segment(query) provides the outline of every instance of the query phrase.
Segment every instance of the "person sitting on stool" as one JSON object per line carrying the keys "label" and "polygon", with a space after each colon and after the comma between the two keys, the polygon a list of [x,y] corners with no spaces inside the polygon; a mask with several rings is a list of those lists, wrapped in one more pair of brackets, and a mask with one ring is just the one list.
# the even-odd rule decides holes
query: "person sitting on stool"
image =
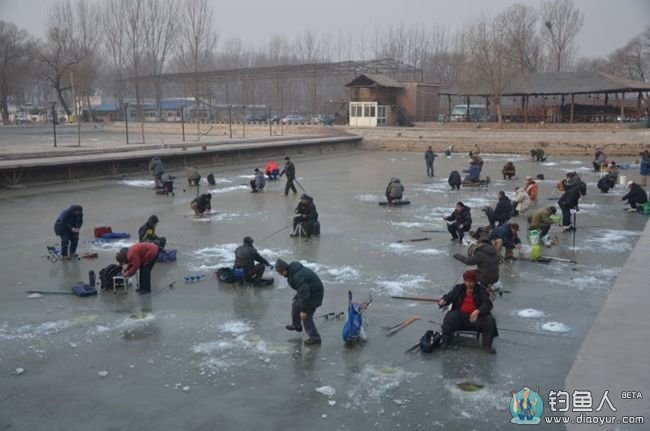
{"label": "person sitting on stool", "polygon": [[80,229],[83,223],[83,208],[79,205],[72,205],[62,212],[55,221],[54,228],[55,234],[61,238],[61,255],[63,259],[68,259],[77,256],[76,251],[78,244]]}
{"label": "person sitting on stool", "polygon": [[631,208],[628,209],[629,212],[639,211],[639,205],[645,204],[648,200],[647,194],[641,186],[637,184],[632,181],[628,181],[627,186],[629,192],[624,196],[622,198],[623,201],[627,200]]}
{"label": "person sitting on stool", "polygon": [[454,210],[449,217],[443,217],[443,220],[448,222],[447,226],[448,230],[452,236],[452,241],[458,240],[461,244],[464,237],[464,233],[469,231],[471,228],[472,221],[470,208],[466,206],[462,202],[458,201]]}
{"label": "person sitting on stool", "polygon": [[438,304],[441,307],[451,304],[452,308],[445,316],[442,326],[443,348],[452,344],[454,333],[461,330],[474,330],[482,333],[482,350],[493,355],[497,351],[492,347],[493,340],[498,334],[496,322],[491,313],[493,305],[487,292],[481,284],[477,282],[479,273],[475,270],[464,271],[462,284],[458,284],[448,293],[441,298]]}
{"label": "person sitting on stool", "polygon": [[271,267],[270,263],[265,258],[260,255],[253,245],[253,238],[247,235],[243,240],[243,244],[235,250],[235,259],[234,268],[241,268],[244,272],[244,276],[246,281],[254,283],[258,283],[262,278],[266,267]]}
{"label": "person sitting on stool", "polygon": [[264,174],[258,168],[254,168],[255,177],[250,181],[251,188],[253,193],[259,192],[263,191],[266,183],[266,180]]}
{"label": "person sitting on stool", "polygon": [[201,176],[197,169],[193,167],[188,167],[186,173],[187,180],[188,182],[188,186],[192,187],[193,186],[199,186],[200,184]]}
{"label": "person sitting on stool", "polygon": [[389,205],[401,201],[403,197],[404,190],[404,186],[398,178],[391,178],[388,185],[386,189],[385,195]]}
{"label": "person sitting on stool", "polygon": [[211,197],[212,197],[210,193],[206,193],[201,195],[194,199],[191,203],[191,207],[194,211],[197,217],[202,217],[205,213],[209,213],[211,210]]}
{"label": "person sitting on stool", "polygon": [[293,220],[293,232],[290,236],[294,237],[299,236],[296,229],[299,225],[303,230],[305,235],[309,236],[313,235],[318,236],[320,233],[320,228],[317,228],[318,220],[318,213],[312,197],[306,194],[303,194],[295,210],[296,215]]}

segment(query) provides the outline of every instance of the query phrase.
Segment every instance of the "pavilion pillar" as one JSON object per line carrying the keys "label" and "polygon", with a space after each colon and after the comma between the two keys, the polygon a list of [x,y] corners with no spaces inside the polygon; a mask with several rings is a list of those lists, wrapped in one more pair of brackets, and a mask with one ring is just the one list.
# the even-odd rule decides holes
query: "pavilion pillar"
{"label": "pavilion pillar", "polygon": [[620,112],[621,122],[624,122],[625,108],[625,92],[622,92],[621,95],[621,99]]}
{"label": "pavilion pillar", "polygon": [[448,104],[448,116],[450,119],[452,112],[452,97],[450,93],[448,96],[447,94]]}
{"label": "pavilion pillar", "polygon": [[467,122],[470,122],[470,96],[467,96],[466,99],[466,118]]}
{"label": "pavilion pillar", "polygon": [[560,107],[558,111],[559,111],[558,117],[556,120],[556,122],[561,123],[563,122],[563,109],[565,102],[565,95],[563,94],[562,93],[561,98]]}
{"label": "pavilion pillar", "polygon": [[522,112],[524,123],[527,123],[527,115],[526,96],[521,95],[521,100]]}
{"label": "pavilion pillar", "polygon": [[574,120],[574,94],[571,94],[570,109],[570,124],[573,124]]}
{"label": "pavilion pillar", "polygon": [[485,99],[486,118],[486,120],[488,115],[489,117],[489,97],[486,96]]}
{"label": "pavilion pillar", "polygon": [[640,119],[641,117],[641,106],[642,98],[643,96],[641,91],[640,90],[638,94],[637,105],[637,119]]}

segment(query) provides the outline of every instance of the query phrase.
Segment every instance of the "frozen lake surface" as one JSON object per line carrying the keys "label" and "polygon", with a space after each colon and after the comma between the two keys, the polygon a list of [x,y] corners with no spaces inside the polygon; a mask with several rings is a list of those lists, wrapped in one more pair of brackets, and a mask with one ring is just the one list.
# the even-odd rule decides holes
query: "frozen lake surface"
{"label": "frozen lake surface", "polygon": [[[509,429],[508,404],[511,390],[539,386],[542,392],[561,388],[582,341],[647,219],[622,211],[620,185],[609,195],[600,195],[595,186],[598,176],[588,171],[589,159],[554,158],[540,165],[515,157],[519,180],[503,182],[498,174],[508,157],[488,155],[484,171],[495,180],[488,190],[449,191],[446,182],[448,171],[465,167],[465,155],[436,159],[436,178],[427,178],[421,153],[356,152],[295,160],[300,183],[315,199],[322,225],[321,239],[301,240],[289,238],[287,229],[261,242],[264,237],[288,225],[298,198],[282,196],[283,182],[269,183],[264,194],[248,194],[245,183],[255,164],[214,168],[217,184],[208,188],[218,215],[204,222],[193,219],[189,206],[196,189],[185,191],[179,177],[176,197],[155,196],[149,177],[96,181],[5,192],[0,202],[3,225],[0,258],[3,280],[0,297],[0,427],[14,430],[165,429],[212,430],[282,430]],[[494,344],[499,353],[493,357],[471,348],[420,355],[404,354],[431,325],[428,320],[442,321],[444,313],[430,304],[391,300],[389,295],[423,295],[436,297],[448,291],[466,267],[450,256],[466,249],[449,241],[449,235],[420,231],[445,229],[442,219],[459,199],[471,206],[475,227],[487,223],[480,207],[495,204],[498,189],[510,193],[528,175],[546,174],[546,181],[540,182],[540,205],[551,205],[552,186],[568,170],[578,170],[590,186],[579,214],[575,251],[571,235],[558,232],[561,246],[543,250],[543,254],[577,260],[579,264],[515,262],[500,271],[503,289],[510,292],[495,300],[494,314],[500,327],[530,332],[534,335],[503,331]],[[298,260],[318,272],[326,285],[325,300],[318,314],[346,311],[348,289],[358,300],[375,299],[366,315],[368,343],[347,349],[340,340],[342,321],[318,319],[323,346],[304,348],[301,337],[286,331],[292,294],[283,278],[272,287],[258,290],[217,284],[213,271],[233,262],[233,251],[246,234],[255,237],[257,248],[269,259]],[[63,290],[113,261],[114,251],[135,241],[92,245],[92,226],[107,225],[133,235],[152,213],[160,218],[158,230],[179,253],[177,263],[155,265],[153,296],[101,294],[91,298],[57,295],[28,298],[25,290]],[[58,213],[74,202],[83,205],[85,211],[80,250],[99,252],[99,259],[53,264],[43,258],[45,246],[57,243],[51,228]],[[411,206],[386,209],[377,205],[391,175],[402,179]],[[422,319],[388,339],[381,327],[395,324],[417,314]],[[464,392],[456,384],[468,381],[483,386],[475,392]],[[185,285],[183,276],[206,274],[204,281]],[[397,244],[393,241],[424,237],[431,240]],[[516,220],[525,227],[524,216]]]}

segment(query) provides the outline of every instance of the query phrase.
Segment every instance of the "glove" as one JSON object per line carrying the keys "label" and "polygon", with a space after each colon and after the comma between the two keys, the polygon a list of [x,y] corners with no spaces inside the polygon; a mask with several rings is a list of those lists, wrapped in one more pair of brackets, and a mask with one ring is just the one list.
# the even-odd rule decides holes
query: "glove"
{"label": "glove", "polygon": [[274,266],[270,264],[266,266],[271,270],[274,270]]}

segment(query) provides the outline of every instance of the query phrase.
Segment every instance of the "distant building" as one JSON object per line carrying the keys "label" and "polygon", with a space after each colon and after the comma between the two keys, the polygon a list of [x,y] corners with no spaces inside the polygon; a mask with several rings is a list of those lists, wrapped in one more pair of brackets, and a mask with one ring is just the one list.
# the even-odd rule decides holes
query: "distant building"
{"label": "distant building", "polygon": [[352,90],[349,107],[349,125],[355,127],[398,126],[410,126],[417,122],[431,122],[437,119],[439,102],[438,97],[439,85],[417,81],[397,81],[385,75],[371,74],[361,74],[344,86]]}

